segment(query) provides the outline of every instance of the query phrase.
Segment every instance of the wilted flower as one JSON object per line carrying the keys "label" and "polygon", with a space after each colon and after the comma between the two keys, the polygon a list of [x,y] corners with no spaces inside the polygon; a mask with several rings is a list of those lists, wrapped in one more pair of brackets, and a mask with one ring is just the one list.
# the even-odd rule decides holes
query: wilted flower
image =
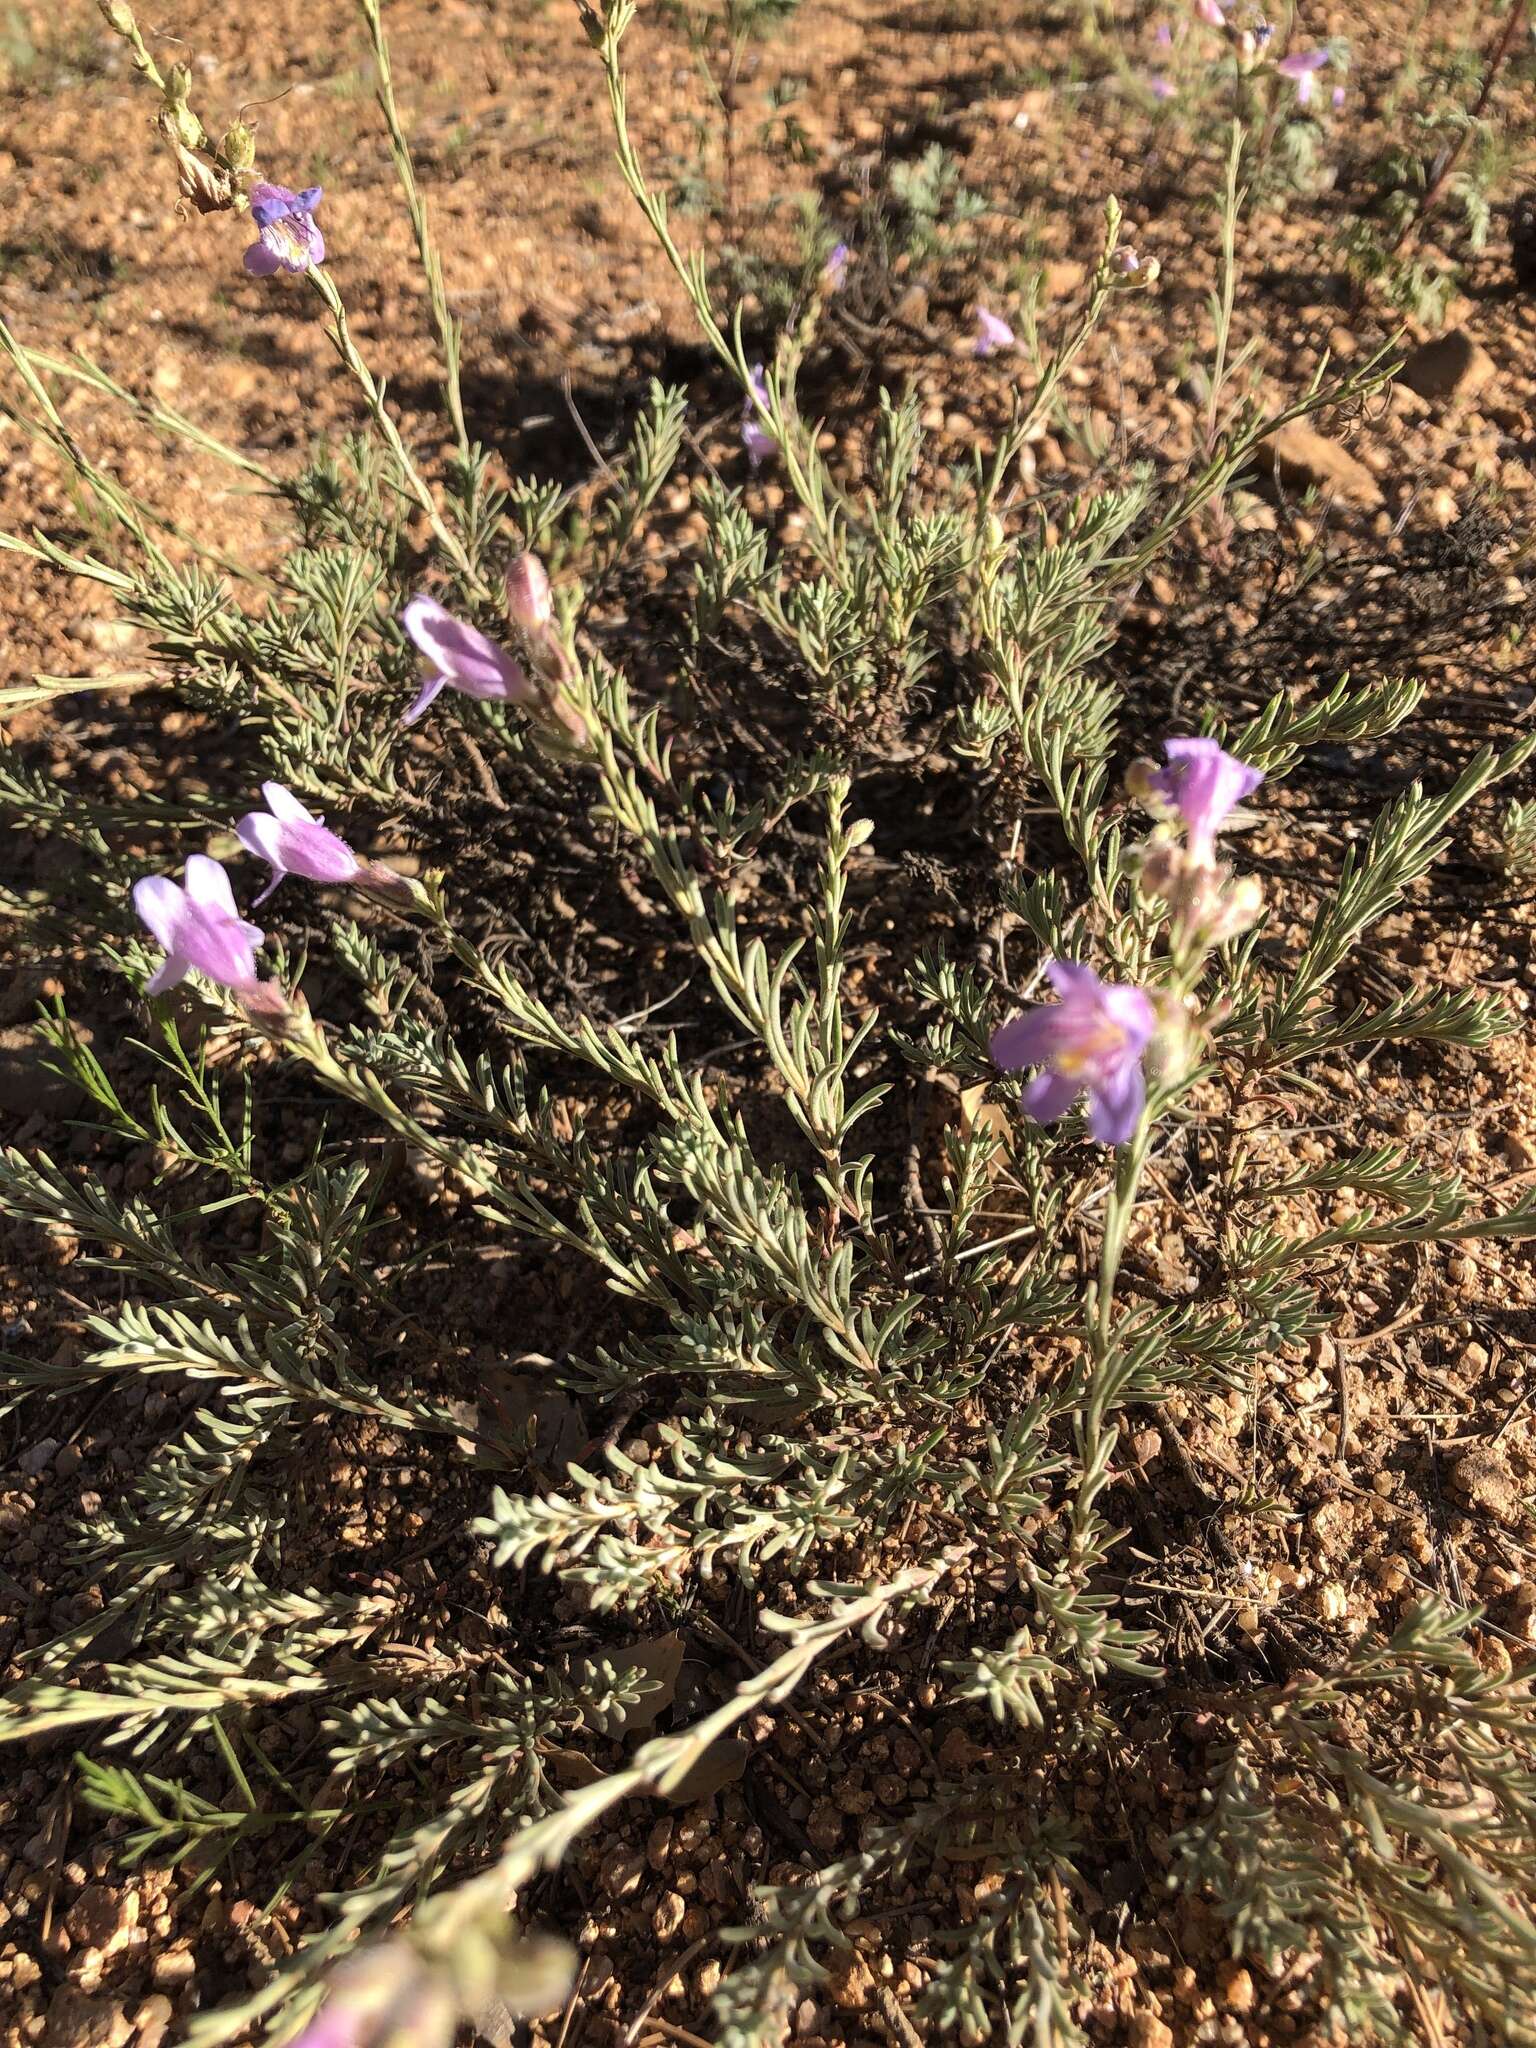
{"label": "wilted flower", "polygon": [[406,605],[400,619],[412,642],[436,667],[401,720],[409,725],[421,716],[446,686],[476,699],[530,704],[537,700],[537,693],[514,658],[476,629],[454,618],[436,599],[420,594]]}
{"label": "wilted flower", "polygon": [[1024,1110],[1041,1122],[1055,1121],[1085,1090],[1089,1098],[1088,1125],[1094,1139],[1116,1145],[1131,1138],[1146,1101],[1141,1059],[1156,1026],[1156,1013],[1147,992],[1132,985],[1106,984],[1087,966],[1059,961],[1048,965],[1047,976],[1061,1000],[1055,1005],[1039,1005],[1001,1027],[991,1038],[990,1055],[1001,1068],[1015,1070],[1036,1065],[1044,1069],[1023,1090]]}
{"label": "wilted flower", "polygon": [[265,901],[288,873],[317,882],[334,884],[357,881],[367,866],[294,795],[276,780],[261,785],[268,811],[248,813],[237,822],[236,834],[247,850],[268,862],[273,870],[269,884],[255,900],[256,906]]}
{"label": "wilted flower", "polygon": [[1186,830],[1190,854],[1201,863],[1213,860],[1216,833],[1234,807],[1254,791],[1264,780],[1263,772],[1225,752],[1214,739],[1199,737],[1168,739],[1163,745],[1168,764],[1161,768],[1150,762],[1135,763],[1127,779],[1132,792],[1151,807],[1175,813]]}
{"label": "wilted flower", "polygon": [[296,193],[282,186],[258,182],[251,187],[249,195],[251,215],[259,231],[259,240],[246,250],[243,264],[252,275],[266,277],[280,270],[298,274],[325,261],[325,246],[322,234],[312,216],[323,195],[319,185]]}
{"label": "wilted flower", "polygon": [[1016,338],[1013,330],[1007,322],[982,305],[976,305],[975,316],[978,330],[973,352],[979,357],[986,357],[998,349],[1014,347]]}
{"label": "wilted flower", "polygon": [[157,995],[177,984],[194,968],[219,984],[244,993],[254,988],[258,980],[253,950],[265,940],[263,930],[239,918],[227,872],[218,861],[200,853],[186,860],[184,888],[166,876],[146,876],[133,885],[132,898],[136,913],[164,949],[167,957],[147,985],[147,993]]}
{"label": "wilted flower", "polygon": [[823,266],[823,279],[827,290],[834,294],[843,288],[851,253],[846,243],[838,242],[828,255]]}
{"label": "wilted flower", "polygon": [[1297,104],[1304,106],[1308,104],[1313,94],[1316,73],[1330,62],[1330,53],[1325,50],[1316,49],[1308,51],[1292,53],[1281,59],[1276,66],[1278,73],[1295,83]]}
{"label": "wilted flower", "polygon": [[742,441],[754,470],[768,456],[776,452],[777,442],[762,420],[757,406],[769,407],[770,399],[764,366],[758,363],[752,367],[750,374],[750,393],[744,401],[741,430]]}

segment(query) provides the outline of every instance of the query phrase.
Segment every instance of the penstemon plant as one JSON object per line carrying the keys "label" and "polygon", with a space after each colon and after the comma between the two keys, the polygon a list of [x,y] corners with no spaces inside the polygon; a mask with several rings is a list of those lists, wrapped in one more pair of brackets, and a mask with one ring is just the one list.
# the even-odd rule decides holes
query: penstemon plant
{"label": "penstemon plant", "polygon": [[[112,560],[38,533],[4,545],[97,582],[152,639],[157,677],[179,706],[235,732],[204,797],[108,807],[6,753],[0,781],[11,818],[78,850],[69,900],[8,895],[40,951],[64,931],[112,968],[125,1041],[109,1055],[59,1012],[40,1027],[104,1127],[155,1172],[127,1193],[100,1165],[11,1149],[0,1160],[0,1203],[110,1267],[77,1353],[5,1358],[14,1403],[162,1380],[188,1397],[149,1465],[81,1528],[100,1598],[0,1704],[0,1734],[89,1744],[78,1765],[84,1802],[116,1823],[125,1858],[155,1854],[206,1874],[245,1844],[305,1828],[326,1896],[293,1952],[248,1996],[191,2021],[203,2048],[265,2027],[272,2042],[448,2048],[461,2018],[558,2011],[575,1968],[569,1928],[541,1933],[543,1876],[632,1801],[707,1798],[740,1775],[742,1734],[834,1661],[895,1686],[912,1677],[914,1635],[955,1729],[990,1725],[991,1751],[947,1744],[922,1795],[862,1828],[856,1850],[762,1872],[708,2004],[724,2048],[778,2041],[865,1918],[987,1860],[959,1925],[931,1927],[902,2024],[974,2041],[1085,2040],[1106,1850],[1062,1801],[1077,1775],[1196,1710],[1204,1799],[1169,1849],[1168,1881],[1221,1917],[1233,1949],[1278,1974],[1305,1957],[1308,2008],[1324,2028],[1412,2039],[1418,1977],[1468,2026],[1533,2040],[1536,1728],[1526,1674],[1488,1670],[1469,1645],[1475,1617],[1429,1599],[1387,1639],[1334,1640],[1276,1684],[1145,1627],[1129,1530],[1144,1516],[1125,1456],[1129,1426],[1155,1413],[1212,1519],[1220,1506],[1177,1432],[1192,1403],[1254,1398],[1341,1312],[1341,1253],[1536,1235],[1536,1193],[1490,1211],[1456,1178],[1377,1145],[1345,1143],[1325,1164],[1249,1142],[1254,1104],[1294,1103],[1350,1048],[1482,1046],[1516,1020],[1493,995],[1406,987],[1373,1004],[1334,992],[1360,938],[1431,872],[1458,817],[1529,759],[1536,741],[1481,753],[1448,785],[1413,782],[1324,886],[1309,928],[1294,944],[1267,932],[1275,903],[1220,835],[1303,762],[1307,749],[1409,734],[1420,687],[1394,678],[1305,696],[1167,738],[1162,763],[1138,760],[1119,791],[1124,708],[1103,663],[1119,609],[1154,559],[1287,419],[1372,389],[1379,365],[1315,385],[1277,417],[1240,407],[1189,476],[1084,494],[1050,536],[1013,507],[1014,464],[1117,293],[1156,288],[1112,206],[1081,318],[962,490],[921,470],[916,408],[882,394],[873,469],[835,475],[797,401],[797,381],[858,249],[837,249],[793,324],[770,348],[711,301],[705,266],[676,242],[627,131],[624,0],[581,10],[607,84],[624,177],[741,398],[743,459],[774,466],[798,503],[804,542],[775,557],[740,488],[712,484],[674,692],[641,698],[591,595],[625,556],[681,451],[685,398],[656,386],[621,457],[580,514],[558,485],[506,477],[470,434],[459,383],[460,343],[395,95],[377,0],[363,0],[381,107],[425,269],[455,454],[439,478],[413,454],[349,323],[317,217],[324,196],[257,177],[254,139],[236,123],[217,144],[189,105],[189,74],[161,75],[124,0],[106,1],[149,87],[189,204],[251,216],[245,268],[272,289],[314,293],[372,430],[279,477],[75,359],[55,359],[3,329],[21,417],[72,466],[121,544]],[[498,1421],[492,1375],[468,1403],[422,1325],[410,1244],[490,1242],[601,1280],[559,1357],[520,1362],[596,1422],[565,1443],[537,1405]],[[476,1593],[477,1623],[415,1661],[396,1654],[421,1619],[387,1522],[371,1538],[374,1573],[337,1573],[303,1539],[301,1473],[320,1445],[367,1443],[417,1465]],[[53,394],[62,379],[120,398],[156,430],[192,437],[288,509],[291,546],[258,573],[173,532],[75,445]],[[685,1712],[640,1630],[747,1595],[768,1648]],[[563,967],[541,888],[579,892],[600,941],[682,970],[715,1051],[669,1021],[661,968],[601,982]],[[971,921],[930,882],[869,942],[918,820],[962,788]],[[1197,1281],[1186,1293],[1131,1265],[1138,1232],[1178,1203],[1198,1146],[1215,1156],[1215,1199],[1180,1218]],[[390,1171],[409,1161],[426,1211],[379,1262]],[[295,1160],[283,1149],[282,1102],[330,1120]],[[39,678],[16,702],[62,701],[100,678]],[[547,1575],[562,1596],[557,1627],[511,1574]],[[978,347],[1016,346],[1005,314],[981,308]]]}

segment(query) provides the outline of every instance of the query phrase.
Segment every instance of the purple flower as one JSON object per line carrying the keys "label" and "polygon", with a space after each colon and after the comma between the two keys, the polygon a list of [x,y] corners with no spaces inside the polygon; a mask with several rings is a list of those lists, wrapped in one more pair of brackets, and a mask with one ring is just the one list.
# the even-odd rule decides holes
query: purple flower
{"label": "purple flower", "polygon": [[758,468],[763,460],[777,451],[777,443],[773,435],[764,424],[757,406],[768,407],[771,402],[763,364],[752,366],[750,377],[750,392],[744,403],[741,430],[741,437],[753,469]]}
{"label": "purple flower", "polygon": [[131,895],[136,913],[165,950],[167,957],[147,985],[147,993],[155,996],[178,984],[193,967],[219,984],[244,993],[258,983],[253,949],[264,941],[264,931],[238,917],[228,875],[218,861],[199,853],[186,860],[184,888],[165,876],[144,877],[135,884]]}
{"label": "purple flower", "polygon": [[320,883],[334,884],[356,881],[365,868],[349,848],[280,783],[270,780],[261,785],[268,811],[247,813],[236,825],[237,836],[248,851],[269,862],[273,878],[255,901],[255,906],[265,901],[288,873]]}
{"label": "purple flower", "polygon": [[838,242],[827,256],[823,268],[823,278],[827,290],[835,294],[843,289],[851,253],[846,243]]}
{"label": "purple flower", "polygon": [[1141,269],[1141,259],[1137,251],[1132,247],[1125,245],[1116,249],[1111,259],[1111,266],[1119,275],[1133,275]]}
{"label": "purple flower", "polygon": [[1166,22],[1159,22],[1156,26],[1154,32],[1154,40],[1159,48],[1167,49],[1173,46],[1173,36],[1171,26]]}
{"label": "purple flower", "polygon": [[291,2044],[289,2048],[359,2048],[358,2020],[335,1999],[328,1999],[322,2011]]}
{"label": "purple flower", "polygon": [[974,311],[978,330],[973,352],[979,357],[986,357],[998,349],[1014,347],[1016,338],[1013,330],[1008,323],[985,307],[978,304]]}
{"label": "purple flower", "polygon": [[1146,777],[1147,793],[1176,812],[1185,828],[1191,854],[1202,864],[1213,860],[1215,835],[1231,811],[1264,781],[1263,772],[1226,753],[1214,739],[1198,738],[1172,738],[1163,743],[1168,765]]}
{"label": "purple flower", "polygon": [[1164,75],[1156,74],[1149,79],[1149,88],[1154,98],[1160,102],[1165,102],[1176,96],[1176,87]]}
{"label": "purple flower", "polygon": [[1346,100],[1346,90],[1343,84],[1338,84],[1333,88],[1331,96],[1331,107],[1336,112],[1343,110]]}
{"label": "purple flower", "polygon": [[400,620],[415,646],[436,666],[401,721],[409,725],[421,716],[446,686],[477,699],[532,704],[538,695],[513,657],[477,630],[455,619],[436,599],[421,594],[406,604]]}
{"label": "purple flower", "polygon": [[316,186],[297,193],[279,185],[256,183],[250,188],[250,210],[260,238],[245,251],[244,262],[247,272],[263,278],[281,270],[298,274],[325,261],[325,241],[312,216],[322,197],[322,187]]}
{"label": "purple flower", "polygon": [[1132,1136],[1146,1101],[1141,1059],[1157,1023],[1150,997],[1136,986],[1104,983],[1090,967],[1060,961],[1048,964],[1047,976],[1061,999],[1056,1005],[1038,1005],[999,1028],[990,1041],[991,1057],[1001,1068],[1013,1070],[1034,1066],[1044,1069],[1022,1091],[1025,1111],[1044,1124],[1058,1119],[1085,1090],[1089,1098],[1088,1124],[1091,1135],[1101,1143],[1122,1144]]}
{"label": "purple flower", "polygon": [[1280,60],[1276,65],[1277,73],[1295,82],[1297,104],[1303,106],[1308,105],[1313,93],[1316,73],[1330,62],[1330,53],[1325,50],[1314,49],[1309,51],[1293,53]]}

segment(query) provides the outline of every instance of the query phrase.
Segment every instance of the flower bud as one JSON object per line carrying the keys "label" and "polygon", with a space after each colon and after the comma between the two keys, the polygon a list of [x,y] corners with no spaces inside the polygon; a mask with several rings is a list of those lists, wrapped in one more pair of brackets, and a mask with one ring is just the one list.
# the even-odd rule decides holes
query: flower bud
{"label": "flower bud", "polygon": [[131,9],[124,0],[99,0],[100,11],[107,24],[116,34],[130,39],[136,33],[136,21]]}
{"label": "flower bud", "polygon": [[187,103],[191,85],[191,74],[187,65],[172,66],[167,78],[160,124],[174,141],[189,149],[202,147],[206,139],[202,125]]}
{"label": "flower bud", "polygon": [[236,121],[226,132],[219,145],[218,156],[230,172],[237,175],[247,173],[254,168],[256,156],[255,135],[242,122]]}
{"label": "flower bud", "polygon": [[548,576],[539,557],[525,550],[515,557],[507,570],[506,585],[509,616],[514,626],[524,635],[530,638],[546,632],[553,619],[552,593]]}

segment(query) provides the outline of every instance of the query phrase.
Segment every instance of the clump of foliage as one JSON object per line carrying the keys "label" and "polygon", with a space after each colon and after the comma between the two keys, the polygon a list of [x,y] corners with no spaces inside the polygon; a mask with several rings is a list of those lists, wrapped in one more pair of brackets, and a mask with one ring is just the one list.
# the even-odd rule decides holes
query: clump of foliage
{"label": "clump of foliage", "polygon": [[[102,1603],[48,1645],[0,1709],[0,1735],[78,1742],[81,1798],[119,1821],[122,1850],[210,1869],[257,1837],[292,1830],[325,1871],[324,1918],[251,1996],[193,2022],[195,2043],[301,2026],[325,1996],[356,2024],[407,2001],[421,2042],[448,2042],[459,2013],[559,2005],[570,1956],[522,1930],[539,1877],[624,1802],[716,1786],[742,1765],[739,1731],[837,1656],[880,1670],[915,1628],[935,1632],[941,1713],[991,1715],[999,1755],[951,1767],[836,1860],[758,1889],[708,2022],[725,2048],[776,2041],[864,1908],[981,1853],[1001,1872],[968,1921],[932,1933],[914,2021],[938,2037],[1079,2042],[1092,1996],[1083,1961],[1096,1846],[1055,1796],[1178,1692],[1180,1647],[1149,1632],[1122,1560],[1126,1427],[1167,1404],[1242,1391],[1333,1323],[1341,1252],[1536,1234],[1536,1195],[1489,1212],[1458,1179],[1371,1145],[1277,1171],[1241,1141],[1249,1104],[1301,1102],[1351,1047],[1479,1046],[1516,1023],[1493,995],[1412,986],[1365,1003],[1335,993],[1352,950],[1434,867],[1459,817],[1536,746],[1479,753],[1444,789],[1405,788],[1345,860],[1299,945],[1266,944],[1264,892],[1215,848],[1232,793],[1201,806],[1174,766],[1136,771],[1137,808],[1117,794],[1126,710],[1102,666],[1124,596],[1283,420],[1371,389],[1377,366],[1310,390],[1278,419],[1241,405],[1182,480],[1136,471],[1059,511],[1051,534],[1011,507],[1012,466],[1105,308],[1150,283],[1109,207],[1082,314],[971,478],[928,483],[915,404],[882,394],[868,475],[834,475],[795,394],[833,271],[760,367],[684,250],[629,138],[622,52],[633,0],[584,15],[613,109],[621,171],[801,516],[803,539],[779,554],[736,486],[710,485],[673,688],[637,687],[595,608],[680,455],[685,395],[654,385],[592,503],[537,477],[502,479],[465,417],[456,328],[396,104],[377,0],[361,8],[440,341],[452,462],[434,479],[404,440],[316,245],[319,196],[252,181],[250,138],[210,136],[115,0],[107,16],[143,55],[190,198],[211,216],[251,213],[277,289],[311,293],[372,430],[280,476],[151,401],[120,394],[157,431],[192,437],[288,513],[289,546],[269,567],[219,561],[157,518],[74,442],[53,392],[102,373],[3,335],[22,417],[62,455],[119,546],[97,553],[39,532],[4,544],[101,585],[149,640],[169,699],[223,735],[205,797],[104,806],[7,756],[0,787],[10,818],[77,851],[67,900],[12,896],[43,947],[65,929],[116,988],[126,1045],[109,1059],[56,1014],[43,1028],[104,1130],[154,1165],[138,1183],[41,1152],[4,1154],[0,1200],[109,1271],[78,1354],[3,1361],[16,1403],[152,1382],[175,1390],[158,1451],[78,1532]],[[1258,1962],[1306,1956],[1318,2017],[1355,2037],[1409,2038],[1409,1981],[1429,1968],[1454,2015],[1507,2033],[1536,1990],[1529,1675],[1484,1669],[1468,1644],[1475,1616],[1428,1601],[1387,1640],[1348,1641],[1278,1685],[1239,1663],[1203,1671],[1211,1776],[1172,1867]],[[435,1257],[461,1258],[472,1232],[606,1289],[557,1358],[521,1359],[521,1408],[488,1365],[467,1402],[412,1308],[417,1249],[379,1260],[390,1176],[407,1162],[430,1194]],[[343,1445],[425,1474],[490,1597],[417,1660],[399,1654],[414,1595],[385,1502],[372,1575],[324,1572],[305,1523],[304,1474]],[[1307,753],[1408,729],[1420,689],[1390,677],[1215,720],[1188,761],[1227,762],[1255,803]],[[653,1634],[728,1582],[754,1597],[761,1655],[685,1714]],[[1177,1195],[1198,1133],[1220,1200],[1185,1219],[1200,1285],[1167,1297],[1123,1270],[1151,1164]],[[623,1009],[562,966],[544,912],[558,887],[637,968]],[[210,871],[238,838],[288,877],[266,948]],[[967,923],[921,835],[933,806],[950,805],[981,914]],[[432,751],[410,752],[399,726],[418,682],[413,642],[433,655]],[[869,935],[892,873],[923,882],[908,928]],[[314,1145],[285,1150],[285,1103],[321,1120]],[[517,1590],[529,1573],[552,1579],[576,1625]],[[1065,1001],[1017,1021],[1048,963]],[[703,1030],[668,1020],[678,963]],[[570,1444],[557,1418],[572,1398],[601,1421]],[[965,1113],[926,1116],[941,1080]]]}

